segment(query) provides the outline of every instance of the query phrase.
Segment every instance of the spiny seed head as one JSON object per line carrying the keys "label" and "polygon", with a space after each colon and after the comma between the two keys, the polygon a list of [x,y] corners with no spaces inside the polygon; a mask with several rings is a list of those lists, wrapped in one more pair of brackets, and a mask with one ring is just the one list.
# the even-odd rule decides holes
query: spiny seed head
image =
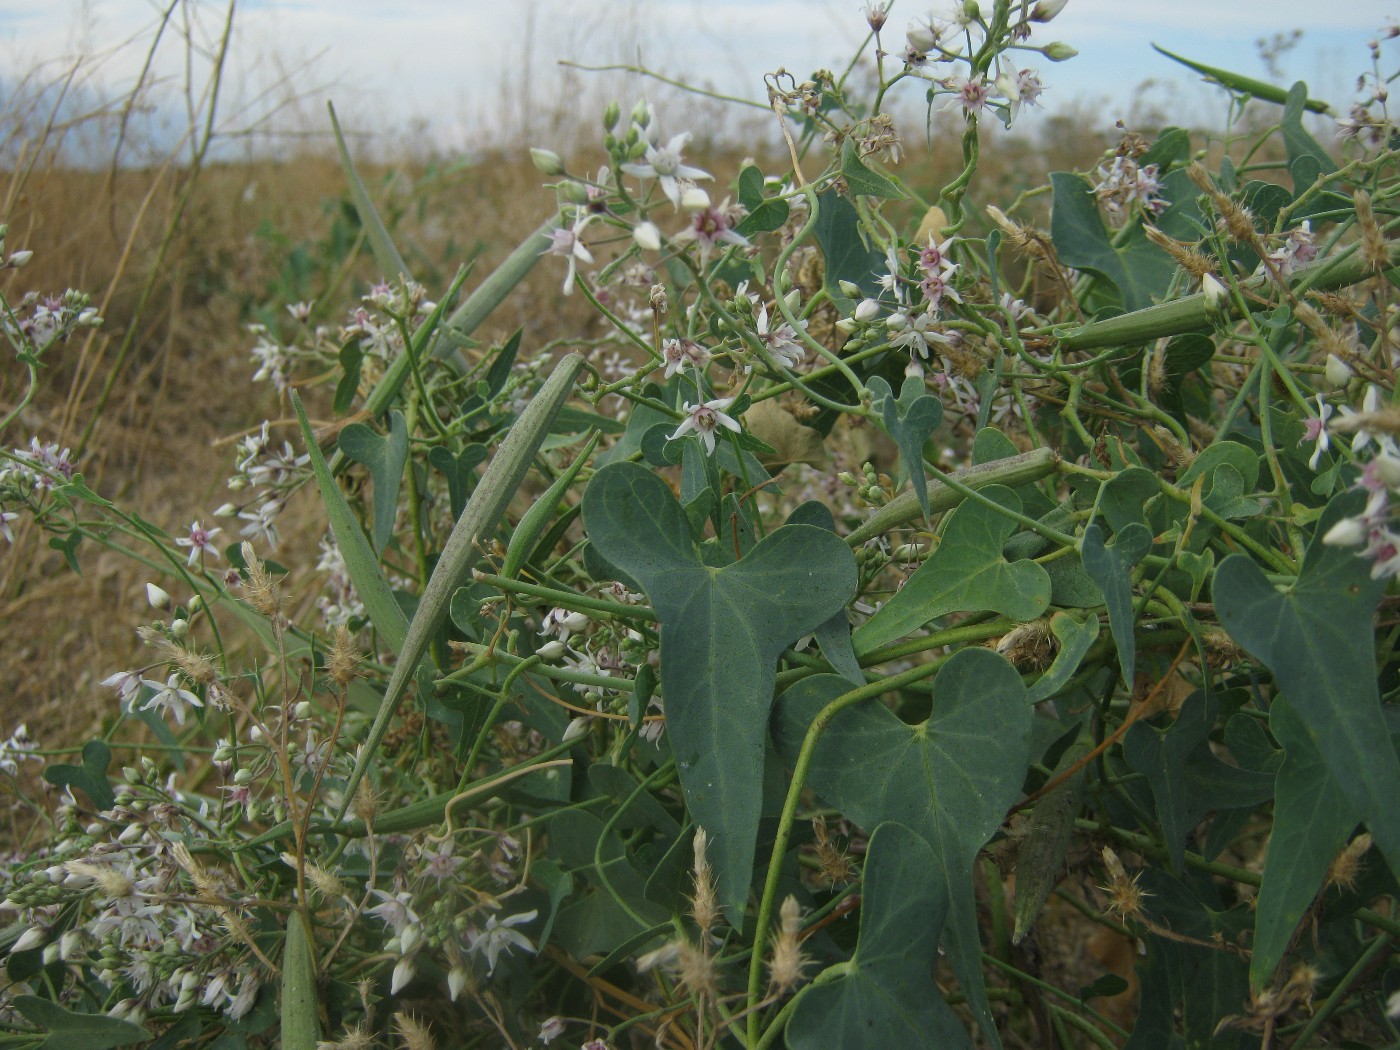
{"label": "spiny seed head", "polygon": [[1376,221],[1370,197],[1364,189],[1358,188],[1353,195],[1358,224],[1361,234],[1362,256],[1371,272],[1381,272],[1389,266],[1388,246],[1384,233]]}
{"label": "spiny seed head", "polygon": [[347,627],[342,624],[337,626],[335,637],[327,658],[327,670],[332,680],[342,687],[346,686],[358,673],[361,654],[355,649],[352,637]]}
{"label": "spiny seed head", "polygon": [[426,1023],[422,1022],[406,1011],[399,1011],[394,1014],[394,1030],[403,1042],[404,1050],[435,1050],[435,1045],[430,1029]]}
{"label": "spiny seed head", "polygon": [[708,936],[720,917],[711,868],[706,857],[707,835],[703,828],[698,828],[693,840],[694,860],[694,877],[695,893],[692,899],[692,912],[702,937]]}
{"label": "spiny seed head", "polygon": [[808,961],[800,949],[801,918],[800,907],[795,897],[789,894],[785,899],[780,909],[780,926],[773,944],[771,959],[769,965],[771,982],[775,991],[781,994],[794,989],[801,980],[802,972]]}
{"label": "spiny seed head", "polygon": [[1056,644],[1047,620],[1038,619],[1018,626],[1003,636],[996,646],[996,651],[1002,654],[1015,666],[1037,669],[1048,666],[1056,650]]}
{"label": "spiny seed head", "polygon": [[375,1040],[365,1026],[363,1021],[351,1028],[346,1029],[339,1040],[333,1041],[322,1040],[317,1042],[317,1050],[369,1050],[374,1044]]}
{"label": "spiny seed head", "polygon": [[244,541],[241,550],[248,576],[245,592],[249,602],[259,613],[272,619],[280,615],[285,599],[272,576],[267,570],[263,562],[258,559],[251,542]]}
{"label": "spiny seed head", "polygon": [[91,879],[101,894],[110,899],[118,899],[130,896],[134,891],[134,884],[125,874],[109,866],[80,860],[66,862],[64,867],[67,872]]}
{"label": "spiny seed head", "polygon": [[216,676],[214,664],[208,655],[199,651],[180,648],[174,662],[176,666],[183,675],[192,682],[205,685],[213,683]]}
{"label": "spiny seed head", "polygon": [[371,827],[380,807],[379,800],[368,778],[362,778],[357,787],[354,799],[353,809],[357,817],[364,822],[367,827]]}
{"label": "spiny seed head", "polygon": [[1144,224],[1143,229],[1148,239],[1168,253],[1183,270],[1198,282],[1215,269],[1212,260],[1191,246],[1178,241],[1151,224]]}
{"label": "spiny seed head", "polygon": [[692,995],[699,996],[715,997],[717,993],[717,973],[714,959],[703,949],[683,940],[677,943],[676,967],[677,977],[681,985]]}
{"label": "spiny seed head", "polygon": [[1336,886],[1345,891],[1352,890],[1360,873],[1362,859],[1372,844],[1372,836],[1368,833],[1363,833],[1349,843],[1334,859],[1328,871],[1327,884]]}
{"label": "spiny seed head", "polygon": [[348,892],[345,886],[335,874],[308,860],[304,862],[304,869],[305,873],[324,900],[334,900],[348,897]]}
{"label": "spiny seed head", "polygon": [[844,851],[830,838],[824,817],[819,814],[812,821],[816,843],[816,848],[821,876],[830,885],[844,884],[851,881],[856,873],[854,867]]}
{"label": "spiny seed head", "polygon": [[1116,853],[1109,847],[1104,847],[1102,855],[1109,882],[1101,888],[1108,898],[1108,911],[1124,920],[1136,919],[1142,914],[1144,900],[1149,894],[1138,885],[1138,876],[1129,877]]}

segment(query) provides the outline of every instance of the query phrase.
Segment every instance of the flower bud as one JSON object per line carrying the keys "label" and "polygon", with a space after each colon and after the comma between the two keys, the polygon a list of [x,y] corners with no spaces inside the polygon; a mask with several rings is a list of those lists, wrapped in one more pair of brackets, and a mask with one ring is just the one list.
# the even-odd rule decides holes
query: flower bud
{"label": "flower bud", "polygon": [[585,736],[592,721],[591,716],[579,716],[570,721],[561,739],[561,743],[568,744]]}
{"label": "flower bud", "polygon": [[406,927],[400,937],[400,951],[405,954],[412,952],[423,941],[423,932],[420,926],[412,924]]}
{"label": "flower bud", "polygon": [[47,935],[47,931],[39,926],[31,926],[18,939],[10,949],[11,954],[31,950],[40,946],[44,941]]}
{"label": "flower bud", "polygon": [[1332,526],[1323,537],[1323,543],[1332,546],[1357,546],[1367,541],[1368,531],[1363,520],[1358,517],[1342,519]]}
{"label": "flower bud", "polygon": [[842,318],[835,322],[834,327],[839,331],[847,335],[851,334],[857,329],[857,324],[855,320],[851,318]]}
{"label": "flower bud", "polygon": [[638,127],[645,129],[650,123],[652,115],[650,105],[644,99],[638,101],[631,112],[630,117],[631,123]]}
{"label": "flower bud", "polygon": [[563,617],[561,621],[562,625],[571,631],[576,632],[582,631],[589,625],[590,621],[589,617],[584,613],[577,611],[572,611]]}
{"label": "flower bud", "polygon": [[241,768],[235,772],[233,779],[235,784],[241,786],[247,785],[253,778],[253,774],[251,770],[247,768]]}
{"label": "flower bud", "polygon": [[563,655],[566,650],[565,644],[558,640],[551,640],[538,648],[535,653],[543,659],[548,660],[553,660]]}
{"label": "flower bud", "polygon": [[554,176],[564,174],[565,166],[558,154],[550,150],[539,148],[531,148],[529,152],[533,164],[543,175]]}
{"label": "flower bud", "polygon": [[1061,62],[1076,56],[1079,52],[1071,46],[1062,42],[1054,42],[1043,48],[1044,55],[1053,62]]}
{"label": "flower bud", "polygon": [[561,196],[570,203],[577,205],[586,205],[588,201],[588,188],[578,182],[566,182],[559,187]]}
{"label": "flower bud", "polygon": [[1400,458],[1381,451],[1371,462],[1376,475],[1387,488],[1393,490],[1400,489]]}
{"label": "flower bud", "polygon": [[172,621],[170,625],[170,631],[173,637],[179,639],[183,639],[188,632],[189,625],[187,620],[183,618],[177,618]]}
{"label": "flower bud", "polygon": [[1029,16],[1029,20],[1033,22],[1046,23],[1054,19],[1064,7],[1068,0],[1038,0]]}
{"label": "flower bud", "polygon": [[689,211],[700,211],[709,207],[711,203],[709,193],[699,186],[687,186],[680,195],[680,205],[682,209]]}
{"label": "flower bud", "polygon": [[447,978],[451,1000],[455,1002],[468,983],[470,975],[466,967],[458,965],[451,968]]}
{"label": "flower bud", "polygon": [[867,322],[875,320],[878,316],[880,311],[880,305],[878,301],[872,298],[863,298],[857,306],[853,316],[858,321]]}
{"label": "flower bud", "polygon": [[60,960],[60,949],[58,943],[54,942],[45,946],[42,955],[42,959],[45,966],[48,966]]}
{"label": "flower bud", "polygon": [[799,288],[792,288],[784,297],[784,302],[789,311],[797,312],[800,307],[801,303],[801,293]]}
{"label": "flower bud", "polygon": [[307,701],[301,701],[296,704],[294,708],[294,718],[302,720],[309,718],[313,712],[312,704]]}
{"label": "flower bud", "polygon": [[34,254],[32,250],[23,250],[14,253],[10,256],[7,265],[16,269],[22,268],[30,262]]}
{"label": "flower bud", "polygon": [[854,299],[863,295],[862,289],[853,282],[846,280],[841,280],[837,283],[841,291],[847,298]]}
{"label": "flower bud", "polygon": [[649,221],[640,222],[634,229],[632,235],[635,243],[644,250],[657,251],[661,249],[661,240],[659,231],[655,224]]}
{"label": "flower bud", "polygon": [[620,107],[618,102],[615,100],[609,103],[605,109],[602,120],[603,126],[605,130],[611,132],[615,127],[620,117]]}
{"label": "flower bud", "polygon": [[927,53],[936,46],[938,38],[936,33],[927,24],[919,23],[910,26],[906,34],[910,46],[916,51],[922,53]]}
{"label": "flower bud", "polygon": [[1349,365],[1334,354],[1329,354],[1325,364],[1325,377],[1329,387],[1338,388],[1345,386],[1353,376],[1353,371]]}
{"label": "flower bud", "polygon": [[164,610],[171,608],[171,597],[163,588],[151,583],[146,583],[146,595],[149,603],[152,608]]}
{"label": "flower bud", "polygon": [[1212,274],[1207,273],[1202,280],[1202,291],[1204,295],[1207,312],[1217,313],[1228,307],[1229,292],[1226,286]]}

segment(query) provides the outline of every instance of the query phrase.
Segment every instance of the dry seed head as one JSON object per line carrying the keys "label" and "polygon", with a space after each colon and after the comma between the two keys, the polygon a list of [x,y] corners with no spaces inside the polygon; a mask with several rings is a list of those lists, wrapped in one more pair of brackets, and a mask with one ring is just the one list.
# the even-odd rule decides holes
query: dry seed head
{"label": "dry seed head", "polygon": [[711,869],[706,856],[707,834],[703,828],[697,828],[693,841],[694,859],[694,877],[695,893],[692,899],[692,913],[703,938],[708,936],[720,917]]}
{"label": "dry seed head", "polygon": [[714,961],[702,947],[698,947],[684,940],[677,942],[676,971],[678,980],[687,991],[696,996],[707,996],[713,998],[717,995],[717,973]]}
{"label": "dry seed head", "polygon": [[207,654],[203,652],[180,648],[174,662],[179,671],[191,682],[206,685],[212,684],[216,677],[214,664]]}
{"label": "dry seed head", "polygon": [[406,1011],[399,1011],[394,1014],[394,1031],[401,1039],[404,1050],[435,1050],[435,1043],[427,1024],[418,1020]]}
{"label": "dry seed head", "polygon": [[366,827],[372,827],[376,815],[380,807],[379,801],[372,786],[367,778],[362,778],[356,789],[353,805],[353,809],[357,817],[365,823]]}
{"label": "dry seed head", "polygon": [[1018,626],[1001,638],[996,645],[996,651],[1007,658],[1014,666],[1038,669],[1048,666],[1056,650],[1056,644],[1047,620],[1038,619]]}
{"label": "dry seed head", "polygon": [[334,1041],[324,1040],[318,1040],[315,1050],[369,1050],[374,1044],[373,1038],[362,1022],[345,1031],[339,1040]]}
{"label": "dry seed head", "polygon": [[812,821],[820,873],[823,878],[830,886],[849,882],[854,878],[855,869],[845,852],[831,839],[827,829],[825,818],[819,814]]}
{"label": "dry seed head", "polygon": [[1314,297],[1318,304],[1324,312],[1344,320],[1353,320],[1359,315],[1356,305],[1349,296],[1339,292],[1314,292]]}
{"label": "dry seed head", "polygon": [[1202,632],[1202,640],[1205,650],[1207,664],[1213,668],[1229,668],[1245,660],[1245,652],[1224,629],[1216,627],[1207,629]]}
{"label": "dry seed head", "polygon": [[251,542],[244,541],[241,547],[241,551],[248,575],[245,591],[246,597],[255,610],[267,617],[274,618],[280,615],[285,600],[271,574],[267,572],[265,565],[257,557]]}
{"label": "dry seed head", "polygon": [[1332,862],[1327,875],[1327,884],[1336,886],[1345,891],[1349,891],[1354,888],[1356,880],[1360,873],[1362,858],[1372,845],[1372,836],[1368,833],[1363,833],[1349,843]]}
{"label": "dry seed head", "polygon": [[773,943],[772,954],[769,966],[771,983],[775,991],[780,994],[793,990],[801,980],[802,972],[809,961],[800,949],[801,917],[800,908],[795,897],[788,894],[780,909],[780,927]]}
{"label": "dry seed head", "polygon": [[1139,887],[1137,876],[1129,877],[1115,852],[1109,847],[1104,847],[1102,855],[1109,881],[1101,888],[1108,898],[1108,911],[1124,920],[1136,919],[1142,914],[1144,899],[1150,895]]}
{"label": "dry seed head", "polygon": [[1362,256],[1371,272],[1382,272],[1389,264],[1389,256],[1386,238],[1375,218],[1370,197],[1363,189],[1358,188],[1354,194],[1354,201],[1359,228],[1361,233]]}
{"label": "dry seed head", "polygon": [[65,862],[64,868],[68,873],[77,875],[91,879],[100,893],[111,899],[118,899],[130,896],[134,891],[134,884],[126,875],[109,866],[80,860]]}
{"label": "dry seed head", "polygon": [[347,888],[335,874],[308,860],[303,865],[305,874],[324,900],[334,900],[348,897]]}
{"label": "dry seed head", "polygon": [[1202,281],[1205,275],[1214,271],[1215,267],[1209,258],[1191,246],[1178,241],[1151,224],[1144,224],[1143,229],[1148,239],[1168,253],[1177,264],[1196,281]]}
{"label": "dry seed head", "polygon": [[342,687],[346,686],[359,672],[358,667],[362,656],[354,647],[352,637],[347,627],[342,624],[337,626],[335,637],[327,658],[327,670],[332,680]]}
{"label": "dry seed head", "polygon": [[1328,424],[1331,430],[1338,433],[1353,433],[1362,429],[1373,432],[1379,432],[1390,435],[1400,434],[1400,407],[1389,406],[1372,413],[1357,413]]}

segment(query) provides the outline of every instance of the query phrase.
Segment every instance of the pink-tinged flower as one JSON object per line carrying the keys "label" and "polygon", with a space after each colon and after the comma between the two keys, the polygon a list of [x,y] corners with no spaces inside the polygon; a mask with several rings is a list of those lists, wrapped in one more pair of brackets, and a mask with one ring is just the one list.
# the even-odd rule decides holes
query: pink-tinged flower
{"label": "pink-tinged flower", "polygon": [[949,254],[953,243],[956,238],[949,238],[938,244],[936,234],[930,233],[928,245],[921,250],[919,256],[919,263],[926,274],[940,273],[952,273],[956,268],[956,264],[952,262]]}
{"label": "pink-tinged flower", "polygon": [[1310,229],[1310,220],[1305,220],[1296,228],[1291,231],[1283,247],[1272,252],[1268,256],[1276,265],[1279,273],[1284,276],[1291,275],[1298,267],[1306,265],[1316,259],[1318,251],[1315,241],[1315,236]]}
{"label": "pink-tinged flower", "polygon": [[750,242],[733,228],[733,221],[729,215],[728,200],[719,207],[706,207],[693,214],[691,225],[673,238],[678,244],[693,241],[700,246],[702,259],[717,243],[722,242],[741,247],[748,247]]}
{"label": "pink-tinged flower", "polygon": [[885,321],[890,334],[889,345],[907,349],[913,357],[927,359],[933,343],[949,344],[951,340],[949,336],[938,331],[933,327],[937,322],[937,318],[931,311],[925,310],[913,315],[903,312],[892,314]]}
{"label": "pink-tinged flower", "polygon": [[[798,340],[797,332],[791,325],[785,322],[770,330],[768,310],[766,304],[760,310],[755,322],[756,334],[770,355],[787,368],[795,368],[805,354],[805,349]],[[799,322],[805,329],[805,321]]]}
{"label": "pink-tinged flower", "polygon": [[531,911],[508,917],[498,922],[496,916],[491,915],[482,931],[469,934],[468,951],[483,953],[488,965],[488,976],[493,972],[500,955],[515,946],[533,954],[536,949],[532,942],[523,934],[511,928],[531,922],[537,917],[537,911]]}
{"label": "pink-tinged flower", "polygon": [[1335,410],[1324,402],[1322,394],[1317,394],[1316,399],[1318,407],[1318,416],[1306,419],[1304,436],[1300,444],[1309,441],[1314,442],[1314,450],[1309,460],[1309,469],[1316,470],[1323,454],[1330,448],[1330,439],[1325,425]]}
{"label": "pink-tinged flower", "polygon": [[662,351],[665,362],[664,378],[669,379],[682,369],[688,366],[699,372],[710,360],[712,352],[695,341],[684,338],[679,339],[671,338],[663,340]]}
{"label": "pink-tinged flower", "polygon": [[649,143],[641,163],[634,162],[622,165],[622,172],[642,178],[653,178],[657,179],[665,195],[675,207],[680,208],[681,190],[678,179],[708,180],[713,177],[703,170],[686,165],[682,162],[682,152],[692,136],[688,131],[673,137],[664,147]]}
{"label": "pink-tinged flower", "polygon": [[733,402],[734,398],[723,398],[709,401],[699,405],[684,404],[687,416],[670,436],[671,441],[677,439],[688,432],[694,431],[701,440],[707,454],[713,453],[715,446],[715,428],[722,426],[736,433],[741,431],[740,424],[722,411]]}
{"label": "pink-tinged flower", "polygon": [[986,83],[984,75],[979,73],[973,77],[954,76],[943,82],[944,86],[954,93],[943,108],[959,107],[967,114],[978,114],[984,109],[991,97],[990,86]]}
{"label": "pink-tinged flower", "polygon": [[567,261],[566,275],[562,287],[563,295],[571,294],[575,276],[577,263],[592,264],[594,260],[590,252],[580,237],[581,232],[595,216],[591,214],[587,214],[576,220],[572,229],[560,228],[549,231],[551,243],[542,254],[552,254],[564,256]]}
{"label": "pink-tinged flower", "polygon": [[1036,71],[1029,69],[1022,69],[1016,74],[1015,83],[1019,104],[1026,106],[1038,106],[1038,98],[1044,92],[1044,87]]}
{"label": "pink-tinged flower", "polygon": [[121,702],[128,706],[139,696],[142,684],[139,671],[120,671],[103,680],[100,684],[109,687],[116,689]]}
{"label": "pink-tinged flower", "polygon": [[958,292],[948,280],[952,273],[952,269],[930,273],[921,283],[921,287],[930,312],[935,312],[940,309],[942,302],[945,297],[956,302],[962,301]]}
{"label": "pink-tinged flower", "polygon": [[538,1041],[543,1044],[548,1045],[551,1041],[564,1033],[566,1025],[565,1021],[557,1016],[551,1016],[541,1023]]}
{"label": "pink-tinged flower", "polygon": [[190,548],[190,554],[187,560],[187,566],[193,566],[201,555],[207,554],[215,559],[221,558],[221,553],[212,541],[213,537],[222,531],[220,528],[205,529],[199,520],[191,524],[187,537],[177,538],[175,542],[179,546]]}
{"label": "pink-tinged flower", "polygon": [[409,926],[419,924],[420,919],[410,906],[412,898],[408,892],[400,892],[392,894],[376,889],[371,889],[371,893],[381,899],[381,903],[366,910],[366,914],[374,916],[382,921],[393,930],[395,936],[400,936]]}

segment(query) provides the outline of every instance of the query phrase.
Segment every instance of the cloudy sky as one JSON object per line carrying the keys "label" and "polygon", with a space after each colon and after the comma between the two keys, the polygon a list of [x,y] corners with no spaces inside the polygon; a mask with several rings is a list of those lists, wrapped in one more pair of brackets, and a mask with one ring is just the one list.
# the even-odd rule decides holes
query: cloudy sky
{"label": "cloudy sky", "polygon": [[[318,127],[326,98],[356,125],[404,137],[427,136],[445,151],[547,125],[547,117],[593,119],[600,99],[620,94],[624,102],[662,89],[635,76],[571,73],[560,60],[597,65],[638,62],[665,75],[751,99],[763,99],[763,74],[781,66],[802,75],[821,67],[839,69],[867,31],[858,0],[519,0],[510,6],[500,0],[245,0],[237,5],[227,114],[231,128],[276,103],[291,122]],[[1129,115],[1135,97],[1186,121],[1223,112],[1222,96],[1201,86],[1196,77],[1150,50],[1150,41],[1202,62],[1269,78],[1254,41],[1274,33],[1302,29],[1301,42],[1278,60],[1286,80],[1307,79],[1312,94],[1345,109],[1367,60],[1366,43],[1396,10],[1393,0],[1355,0],[1324,5],[1312,0],[1071,0],[1057,19],[1038,31],[1035,42],[1065,41],[1080,50],[1079,57],[1056,66],[1030,55],[1050,89],[1044,100],[1051,110],[1087,103],[1106,120]],[[102,57],[83,71],[93,92],[114,91],[135,80],[151,32],[172,0],[0,0],[0,84],[5,89],[19,73],[41,67],[51,74],[79,55]],[[219,37],[226,5],[220,0],[177,0],[168,41],[157,51],[154,69],[178,85],[187,57],[179,34],[194,40],[196,68]],[[894,5],[886,32],[887,46],[895,50],[910,19],[948,7],[900,1]]]}

